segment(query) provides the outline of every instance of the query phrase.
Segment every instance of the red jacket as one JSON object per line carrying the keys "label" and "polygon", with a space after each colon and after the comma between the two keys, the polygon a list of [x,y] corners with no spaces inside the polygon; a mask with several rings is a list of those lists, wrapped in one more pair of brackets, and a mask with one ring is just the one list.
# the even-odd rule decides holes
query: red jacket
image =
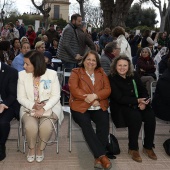
{"label": "red jacket", "polygon": [[29,32],[31,31],[27,31],[26,34],[27,37],[31,46],[34,46],[34,40],[36,37],[36,33],[33,31]]}
{"label": "red jacket", "polygon": [[107,76],[104,72],[102,68],[96,69],[94,72],[95,78],[95,82],[94,87],[89,77],[86,73],[84,68],[76,68],[74,69],[73,69],[71,74],[69,80],[70,98],[69,103],[72,110],[83,113],[91,106],[93,102],[92,103],[88,103],[84,101],[86,97],[82,95],[87,94],[91,94],[95,93],[98,97],[101,109],[104,111],[108,109],[109,105],[108,100],[108,98],[111,92],[110,84]]}

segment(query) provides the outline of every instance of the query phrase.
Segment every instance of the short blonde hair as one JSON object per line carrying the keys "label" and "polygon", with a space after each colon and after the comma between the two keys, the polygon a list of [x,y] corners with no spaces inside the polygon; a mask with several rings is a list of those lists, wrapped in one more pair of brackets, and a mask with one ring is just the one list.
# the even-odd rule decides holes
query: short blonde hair
{"label": "short blonde hair", "polygon": [[42,41],[38,41],[35,45],[35,49],[37,50],[39,48],[43,45],[44,45],[46,44]]}

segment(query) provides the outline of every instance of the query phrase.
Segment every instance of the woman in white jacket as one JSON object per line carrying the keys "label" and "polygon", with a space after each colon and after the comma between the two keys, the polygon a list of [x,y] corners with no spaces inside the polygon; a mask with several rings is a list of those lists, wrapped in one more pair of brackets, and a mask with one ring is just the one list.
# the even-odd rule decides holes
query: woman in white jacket
{"label": "woman in white jacket", "polygon": [[[60,124],[63,119],[63,113],[62,108],[60,102],[60,87],[56,71],[46,69],[46,66],[43,54],[33,49],[24,55],[24,71],[19,72],[19,76],[17,92],[17,99],[21,105],[20,112],[20,118],[24,125],[27,140],[29,149],[27,157],[27,162],[32,162],[36,159],[37,162],[41,162],[44,158],[43,150],[45,149],[46,143],[49,139],[52,133],[53,128],[51,121],[43,116],[44,113],[47,113],[47,111],[51,111],[51,115],[50,118],[55,121],[58,119]],[[39,136],[37,147],[36,148],[37,137]]]}

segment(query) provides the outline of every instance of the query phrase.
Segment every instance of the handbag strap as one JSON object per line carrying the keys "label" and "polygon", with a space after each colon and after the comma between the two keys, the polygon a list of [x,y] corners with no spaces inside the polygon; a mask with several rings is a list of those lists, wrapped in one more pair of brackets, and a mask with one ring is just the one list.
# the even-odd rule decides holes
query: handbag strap
{"label": "handbag strap", "polygon": [[136,83],[134,79],[132,79],[133,84],[135,92],[136,98],[138,98],[138,91]]}

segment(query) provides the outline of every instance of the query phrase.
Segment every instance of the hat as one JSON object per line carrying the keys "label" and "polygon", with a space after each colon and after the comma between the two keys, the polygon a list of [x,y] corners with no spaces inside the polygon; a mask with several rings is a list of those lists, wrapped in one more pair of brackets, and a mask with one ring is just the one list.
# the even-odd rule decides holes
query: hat
{"label": "hat", "polygon": [[46,51],[42,54],[49,59],[50,62],[52,59],[52,54],[48,51]]}

